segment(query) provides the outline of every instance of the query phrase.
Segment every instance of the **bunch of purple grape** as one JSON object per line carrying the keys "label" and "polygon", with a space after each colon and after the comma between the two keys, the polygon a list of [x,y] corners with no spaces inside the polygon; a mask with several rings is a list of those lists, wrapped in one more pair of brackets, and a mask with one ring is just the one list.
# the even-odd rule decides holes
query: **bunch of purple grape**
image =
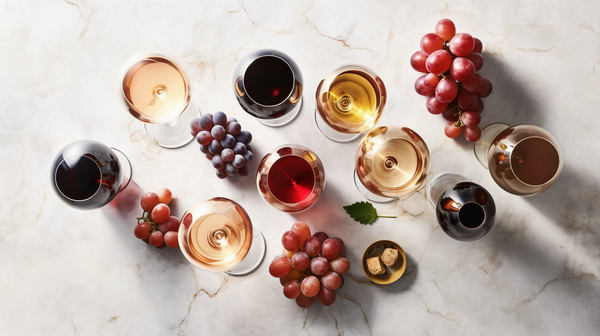
{"label": "bunch of purple grape", "polygon": [[447,137],[454,138],[462,133],[466,140],[473,142],[477,141],[481,135],[481,130],[478,125],[481,119],[481,115],[484,105],[481,99],[489,96],[492,91],[492,83],[487,79],[481,76],[476,72],[483,67],[482,42],[466,33],[457,33],[454,23],[448,19],[442,19],[435,25],[435,33],[429,33],[423,36],[420,43],[420,50],[414,53],[411,58],[411,65],[415,70],[426,74],[418,78],[415,83],[415,89],[418,94],[429,97],[426,104],[427,110],[433,114],[441,114],[448,122],[444,130]]}
{"label": "bunch of purple grape", "polygon": [[251,133],[242,129],[240,123],[234,118],[228,118],[224,112],[219,111],[213,114],[208,113],[191,121],[191,132],[200,145],[200,151],[205,154],[207,159],[211,160],[213,166],[216,170],[217,177],[224,179],[229,176],[239,175],[244,176],[248,175],[249,171],[248,164],[254,158],[250,144],[252,137]]}

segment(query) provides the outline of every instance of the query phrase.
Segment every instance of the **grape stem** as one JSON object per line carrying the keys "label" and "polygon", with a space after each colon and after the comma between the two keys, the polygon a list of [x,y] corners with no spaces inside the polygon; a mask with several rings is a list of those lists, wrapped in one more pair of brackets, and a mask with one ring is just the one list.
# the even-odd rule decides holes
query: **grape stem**
{"label": "grape stem", "polygon": [[158,231],[159,229],[159,223],[153,222],[150,216],[150,213],[146,211],[143,211],[143,213],[141,217],[137,217],[138,223],[139,224],[143,222],[144,222],[148,223],[151,227],[152,228],[152,232]]}
{"label": "grape stem", "polygon": [[397,218],[397,216],[391,216],[381,215],[377,215],[377,217],[386,218]]}

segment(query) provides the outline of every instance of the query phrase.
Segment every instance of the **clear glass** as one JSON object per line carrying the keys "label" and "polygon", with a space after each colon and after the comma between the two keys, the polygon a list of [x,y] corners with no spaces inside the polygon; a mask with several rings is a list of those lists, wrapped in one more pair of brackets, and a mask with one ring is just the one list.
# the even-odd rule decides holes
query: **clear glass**
{"label": "clear glass", "polygon": [[300,111],[302,99],[303,81],[300,69],[294,61],[287,55],[279,51],[270,49],[264,49],[250,53],[239,62],[234,72],[233,79],[233,90],[236,98],[243,109],[264,125],[277,127],[282,126],[292,121]]}
{"label": "clear glass", "polygon": [[440,197],[446,189],[460,182],[470,182],[470,179],[462,175],[458,174],[451,174],[447,173],[438,175],[427,183],[427,197],[429,202],[434,209]]}
{"label": "clear glass", "polygon": [[376,125],[381,115],[387,99],[387,92],[383,81],[371,70],[365,67],[357,65],[346,65],[327,75],[320,83],[316,91],[315,122],[321,133],[331,140],[339,142],[345,142],[353,140]]}
{"label": "clear glass", "polygon": [[267,203],[279,210],[289,213],[298,213],[306,210],[315,204],[323,191],[326,182],[323,164],[314,152],[307,148],[299,145],[284,145],[276,148],[264,156],[259,165],[257,175],[257,185],[259,193]]}
{"label": "clear glass", "polygon": [[354,177],[356,186],[364,197],[375,202],[386,202],[410,195],[419,189],[426,181],[430,163],[429,153],[426,143],[417,133],[407,127],[389,126],[381,126],[373,129],[366,134],[359,144],[355,157],[355,173]]}
{"label": "clear glass", "polygon": [[[118,149],[109,147],[99,142],[92,140],[79,140],[68,145],[61,150],[54,159],[51,169],[51,179],[53,188],[58,196],[66,203],[75,208],[86,210],[99,208],[109,203],[118,193],[125,189],[131,180],[132,168],[128,158]],[[122,163],[126,164],[126,169],[122,168]],[[129,172],[129,176],[123,172]],[[125,178],[127,182],[123,185]]]}
{"label": "clear glass", "polygon": [[265,242],[261,232],[253,225],[246,211],[236,202],[226,198],[218,197],[197,203],[183,214],[178,234],[179,246],[186,259],[193,265],[206,271],[217,272],[223,271],[233,275],[243,275],[251,272],[261,264],[265,254]]}
{"label": "clear glass", "polygon": [[192,141],[194,137],[190,133],[190,122],[201,115],[199,110],[191,101],[191,79],[182,65],[171,56],[160,53],[153,52],[138,54],[132,57],[124,64],[122,72],[121,89],[123,100],[132,116],[145,123],[145,131],[157,145],[166,148],[178,148]]}
{"label": "clear glass", "polygon": [[537,126],[531,125],[521,125],[511,126],[504,124],[499,123],[490,125],[483,129],[481,139],[474,144],[474,152],[477,158],[484,167],[488,169],[495,182],[506,191],[512,194],[520,196],[531,196],[536,195],[550,188],[557,180],[563,168],[563,161],[561,151],[555,138],[545,130]]}

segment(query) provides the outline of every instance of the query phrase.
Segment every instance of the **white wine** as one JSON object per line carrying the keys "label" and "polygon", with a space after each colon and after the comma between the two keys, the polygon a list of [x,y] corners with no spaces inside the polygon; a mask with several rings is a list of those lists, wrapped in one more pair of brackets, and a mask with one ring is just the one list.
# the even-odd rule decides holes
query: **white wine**
{"label": "white wine", "polygon": [[366,69],[356,66],[343,68],[321,81],[317,90],[317,110],[327,125],[338,132],[355,134],[364,132],[374,127],[381,115],[386,99],[386,90],[381,79]]}
{"label": "white wine", "polygon": [[141,121],[149,123],[164,123],[173,120],[185,110],[190,102],[190,95],[188,82],[183,72],[176,63],[162,56],[149,56],[135,62],[126,72],[123,79],[123,93],[131,114]]}

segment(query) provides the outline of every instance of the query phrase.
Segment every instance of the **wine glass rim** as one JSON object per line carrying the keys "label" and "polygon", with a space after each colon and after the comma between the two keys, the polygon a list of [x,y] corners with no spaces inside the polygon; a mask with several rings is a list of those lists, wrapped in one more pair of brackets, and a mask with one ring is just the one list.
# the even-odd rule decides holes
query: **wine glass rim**
{"label": "wine glass rim", "polygon": [[[61,166],[63,162],[66,162],[66,157],[65,159],[64,155],[61,161],[56,167],[53,175],[54,179],[54,183],[56,187],[56,190],[64,197],[70,201],[77,202],[84,202],[89,200],[95,196],[97,195],[101,188],[102,184],[103,183],[99,183],[97,188],[95,192],[90,197],[83,199],[74,199],[65,195],[61,189],[57,180],[57,176],[58,170]],[[89,160],[93,162],[96,166],[97,167],[101,177],[101,182],[103,179],[103,174],[100,167],[96,161],[91,159],[86,156],[81,156],[82,158],[84,157]]]}
{"label": "wine glass rim", "polygon": [[[538,135],[533,135],[524,138],[520,140],[515,144],[513,148],[509,159],[510,169],[513,174],[517,180],[527,186],[536,187],[541,187],[554,181],[560,173],[561,168],[562,164],[562,161],[559,150],[552,140]],[[540,184],[535,184],[527,183],[520,178],[513,169],[512,156],[515,148],[522,142],[529,139],[533,139],[535,138],[540,139],[545,141],[549,143],[553,148],[555,150],[559,160],[557,168],[552,177],[545,182]]]}
{"label": "wine glass rim", "polygon": [[[296,81],[296,75],[293,70],[293,68],[290,64],[285,58],[290,56],[284,56],[283,54],[275,50],[266,49],[258,52],[274,52],[279,53],[277,54],[271,53],[264,54],[256,57],[248,64],[244,70],[242,79],[244,86],[244,90],[248,98],[252,101],[259,106],[264,107],[275,107],[280,105],[289,99],[292,94],[293,94]],[[275,104],[263,104],[258,102],[250,95],[246,89],[246,75],[249,68],[253,64],[258,60],[267,57],[272,57],[277,58],[285,63],[289,70],[292,76],[292,88],[289,92],[288,95],[279,102]]]}

